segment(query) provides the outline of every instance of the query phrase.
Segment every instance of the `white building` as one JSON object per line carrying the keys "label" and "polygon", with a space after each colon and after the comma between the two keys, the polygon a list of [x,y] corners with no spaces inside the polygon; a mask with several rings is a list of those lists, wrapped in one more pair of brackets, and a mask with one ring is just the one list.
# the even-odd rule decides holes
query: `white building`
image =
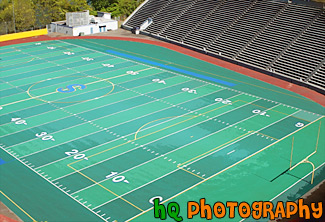
{"label": "white building", "polygon": [[54,32],[61,33],[73,36],[86,35],[118,29],[118,22],[111,19],[111,14],[106,12],[98,12],[98,17],[90,15],[88,10],[81,12],[72,12],[66,13],[66,20],[63,21],[53,22],[47,26],[48,34]]}

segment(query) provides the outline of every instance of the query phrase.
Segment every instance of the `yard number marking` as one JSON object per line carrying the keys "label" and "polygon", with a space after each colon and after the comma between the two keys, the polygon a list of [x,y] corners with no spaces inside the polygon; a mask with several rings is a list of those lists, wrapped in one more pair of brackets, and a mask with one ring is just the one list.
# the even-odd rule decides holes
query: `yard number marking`
{"label": "yard number marking", "polygon": [[109,67],[110,68],[115,66],[111,64],[110,64],[101,64],[105,67]]}
{"label": "yard number marking", "polygon": [[95,60],[93,58],[87,57],[82,57],[83,60],[90,61]]}
{"label": "yard number marking", "polygon": [[227,105],[232,105],[232,102],[230,100],[221,98],[216,98],[215,100],[216,102],[220,102]]}
{"label": "yard number marking", "polygon": [[76,149],[71,149],[73,150],[69,152],[65,152],[65,154],[69,156],[73,155],[75,160],[83,159],[88,160],[88,159],[85,154],[80,154],[78,150]]}
{"label": "yard number marking", "polygon": [[188,88],[182,88],[182,91],[186,92],[191,93],[197,94],[196,90]]}
{"label": "yard number marking", "polygon": [[112,181],[116,183],[122,182],[126,183],[130,183],[129,182],[128,180],[125,180],[125,176],[119,175],[120,176],[115,176],[119,173],[117,172],[110,172],[112,173],[108,175],[107,174],[106,179],[112,178],[110,177],[113,177]]}
{"label": "yard number marking", "polygon": [[36,137],[40,138],[44,141],[50,140],[55,141],[55,140],[52,135],[48,135],[47,132],[42,132],[39,134],[35,134]]}
{"label": "yard number marking", "polygon": [[252,113],[257,114],[268,117],[270,117],[270,115],[268,115],[265,111],[257,110],[253,110]]}
{"label": "yard number marking", "polygon": [[158,79],[154,79],[151,81],[159,83],[165,84],[167,83],[163,80]]}
{"label": "yard number marking", "polygon": [[18,125],[22,124],[27,125],[26,120],[24,120],[20,118],[13,118],[12,117],[11,122],[16,122],[14,123]]}
{"label": "yard number marking", "polygon": [[133,71],[127,71],[127,74],[136,75],[140,73]]}
{"label": "yard number marking", "polygon": [[74,55],[76,53],[70,52],[63,52],[64,54],[69,55]]}

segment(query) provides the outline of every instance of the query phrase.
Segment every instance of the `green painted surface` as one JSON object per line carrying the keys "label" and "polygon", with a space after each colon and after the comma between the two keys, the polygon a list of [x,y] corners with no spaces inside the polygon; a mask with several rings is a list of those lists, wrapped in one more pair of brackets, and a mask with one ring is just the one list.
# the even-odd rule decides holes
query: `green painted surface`
{"label": "green painted surface", "polygon": [[[310,155],[309,160],[315,165],[315,184],[324,179],[325,129],[322,116],[325,112],[323,107],[301,96],[223,68],[157,46],[114,40],[76,40],[50,41],[37,45],[31,43],[2,47],[0,51],[3,56],[0,88],[1,100],[0,120],[1,144],[0,157],[4,162],[0,167],[0,189],[37,221],[123,221],[132,218],[136,221],[154,221],[152,205],[148,200],[155,196],[162,196],[165,204],[176,200],[181,206],[181,215],[185,218],[187,201],[197,201],[206,197],[208,203],[232,201],[277,200],[287,201],[297,199],[313,187],[310,183],[311,164],[303,163],[289,171],[292,141],[294,135],[292,163],[297,164]],[[173,72],[106,53],[109,49],[233,83],[233,88],[197,79],[177,72]],[[1,194],[1,200],[26,222],[31,219]],[[84,84],[86,89],[75,88],[75,92],[67,93],[56,92],[57,88],[66,87],[71,84]],[[43,100],[33,99],[25,92],[29,89],[30,94]],[[278,197],[276,196],[294,184],[296,184]],[[120,174],[110,177],[106,178],[113,172]],[[234,221],[241,221],[237,214]],[[311,155],[317,149],[317,153]]]}

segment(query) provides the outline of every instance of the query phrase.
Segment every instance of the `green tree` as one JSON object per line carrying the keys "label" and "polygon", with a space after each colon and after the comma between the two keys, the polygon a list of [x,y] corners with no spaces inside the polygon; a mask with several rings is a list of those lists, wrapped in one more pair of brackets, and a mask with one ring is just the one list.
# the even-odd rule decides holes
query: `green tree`
{"label": "green tree", "polygon": [[105,10],[112,13],[112,17],[116,17],[121,16],[122,18],[122,20],[129,16],[144,0],[117,0],[117,2],[112,4],[113,5],[109,7]]}
{"label": "green tree", "polygon": [[[34,3],[30,0],[14,0],[12,1],[4,0],[0,2],[0,22],[5,23],[10,23],[14,25],[17,31],[21,31],[29,29],[33,27],[34,27],[35,21],[35,12],[33,4]],[[12,33],[12,30],[8,30],[11,31]]]}
{"label": "green tree", "polygon": [[36,13],[36,24],[34,24],[38,27],[43,27],[47,24],[48,24],[54,21],[58,21],[65,20],[65,16],[66,12],[71,12],[87,10],[91,10],[91,7],[88,5],[86,0],[33,0],[34,2],[35,9]]}
{"label": "green tree", "polygon": [[90,5],[95,9],[93,10],[100,11],[105,10],[105,12],[107,8],[111,6],[112,6],[112,4],[117,2],[117,0],[89,0],[87,1],[89,5]]}

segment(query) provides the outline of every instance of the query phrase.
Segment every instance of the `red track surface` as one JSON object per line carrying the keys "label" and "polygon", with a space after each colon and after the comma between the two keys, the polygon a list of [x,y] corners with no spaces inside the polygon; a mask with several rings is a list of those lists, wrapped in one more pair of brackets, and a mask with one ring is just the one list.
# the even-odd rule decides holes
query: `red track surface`
{"label": "red track surface", "polygon": [[16,220],[9,218],[1,214],[0,215],[0,222],[18,222]]}
{"label": "red track surface", "polygon": [[123,37],[96,36],[89,36],[67,37],[58,37],[40,36],[36,36],[38,37],[33,37],[2,42],[0,42],[0,46],[4,46],[9,45],[29,42],[51,40],[70,39],[74,38],[97,39],[108,39],[130,41],[139,42],[144,43],[151,44],[163,47],[182,53],[213,64],[220,66],[251,77],[268,83],[291,91],[301,95],[312,100],[325,107],[325,96],[319,93],[307,88],[282,80],[276,78],[241,66],[237,65],[209,56],[178,46],[169,43],[144,39]]}

